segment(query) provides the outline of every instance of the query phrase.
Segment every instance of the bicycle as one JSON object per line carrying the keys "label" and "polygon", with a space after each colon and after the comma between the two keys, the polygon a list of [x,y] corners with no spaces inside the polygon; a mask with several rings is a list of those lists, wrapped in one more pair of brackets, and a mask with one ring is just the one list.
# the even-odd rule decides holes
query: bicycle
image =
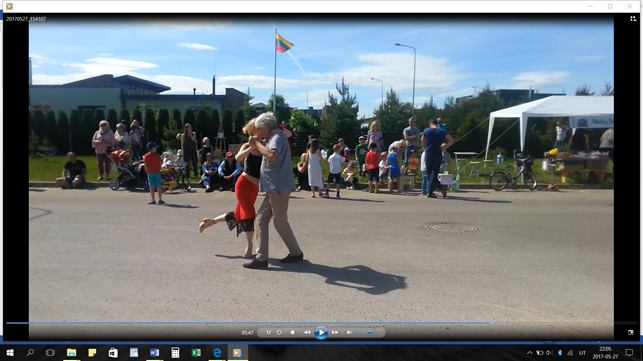
{"label": "bicycle", "polygon": [[[515,176],[503,171],[493,170],[489,178],[489,185],[496,191],[500,191],[509,186],[514,187],[517,183],[517,179],[522,176],[524,185],[532,192],[537,186],[537,181],[532,168],[533,164],[533,160],[530,156],[523,153],[518,153],[514,149],[514,158],[517,163],[515,164],[521,168]],[[510,165],[506,167],[510,170]]]}

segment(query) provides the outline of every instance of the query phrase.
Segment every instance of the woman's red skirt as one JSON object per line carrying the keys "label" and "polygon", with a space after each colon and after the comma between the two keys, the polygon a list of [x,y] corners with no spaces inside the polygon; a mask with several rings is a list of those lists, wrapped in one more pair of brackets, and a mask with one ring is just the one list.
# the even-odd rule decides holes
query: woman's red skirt
{"label": "woman's red skirt", "polygon": [[259,191],[259,187],[251,181],[242,175],[238,177],[235,186],[235,192],[238,202],[235,209],[234,214],[235,219],[237,222],[247,220],[254,220],[256,214],[254,205]]}

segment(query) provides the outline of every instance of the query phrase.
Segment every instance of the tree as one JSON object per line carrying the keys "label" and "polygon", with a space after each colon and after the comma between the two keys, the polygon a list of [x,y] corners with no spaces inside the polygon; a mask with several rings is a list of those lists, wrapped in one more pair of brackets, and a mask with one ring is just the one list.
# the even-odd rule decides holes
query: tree
{"label": "tree", "polygon": [[157,132],[162,135],[165,129],[169,128],[169,113],[167,109],[160,109],[158,115],[158,119]]}
{"label": "tree", "polygon": [[180,146],[180,142],[176,139],[176,135],[181,132],[181,128],[178,125],[178,121],[174,118],[169,121],[168,128],[163,130],[163,137],[161,143],[164,149],[178,149]]}
{"label": "tree", "polygon": [[250,91],[249,88],[247,94],[244,98],[243,104],[240,108],[240,110],[244,112],[244,117],[246,121],[256,117],[258,115],[256,110],[252,107],[252,101],[254,97],[250,95]]}
{"label": "tree", "polygon": [[50,109],[46,112],[45,127],[45,138],[43,141],[43,143],[45,139],[54,144],[51,144],[54,151],[59,145],[57,136],[56,121],[56,117],[54,111]]}
{"label": "tree", "polygon": [[94,114],[94,118],[96,127],[98,127],[99,122],[103,120],[106,120],[106,117],[103,109],[101,108],[96,108]]}
{"label": "tree", "polygon": [[226,141],[228,144],[232,143],[233,139],[233,118],[232,114],[230,110],[225,110],[223,114],[222,125],[224,134]]}
{"label": "tree", "polygon": [[82,135],[81,130],[81,115],[78,109],[73,109],[70,113],[70,133],[71,137],[70,142],[70,151],[74,151],[78,152],[80,144],[82,143],[81,136]]}
{"label": "tree", "polygon": [[88,109],[84,109],[81,115],[80,130],[79,138],[75,145],[76,148],[75,153],[85,155],[90,154],[91,150],[91,141],[93,134],[98,127],[94,122],[94,112]]}
{"label": "tree", "polygon": [[609,82],[606,82],[604,87],[600,94],[603,96],[613,96],[614,94],[614,88],[612,84],[608,81]]}
{"label": "tree", "polygon": [[[284,97],[278,94],[276,96],[276,103],[275,116],[279,124],[283,122],[288,122],[290,119],[290,111],[288,103],[286,103]],[[267,107],[268,111],[273,112],[273,104],[275,96],[271,96],[267,103]]]}
{"label": "tree", "polygon": [[[146,130],[147,132],[147,124],[143,122],[143,115],[140,109],[136,108],[134,111],[131,118],[132,121],[136,119]],[[128,122],[127,126],[128,125],[131,124],[130,119],[120,119],[123,120],[127,120]]]}
{"label": "tree", "polygon": [[172,114],[172,119],[176,121],[176,124],[179,129],[181,129],[183,125],[181,119],[181,114],[179,109],[173,109]]}
{"label": "tree", "polygon": [[29,147],[28,145],[30,155],[35,156],[37,155],[39,146],[40,140],[35,130],[31,130],[29,137]]}
{"label": "tree", "polygon": [[238,109],[237,114],[234,123],[234,130],[233,143],[236,144],[241,143],[243,138],[242,130],[245,124],[245,116],[243,111]]}
{"label": "tree", "polygon": [[579,86],[576,90],[575,95],[578,96],[590,96],[594,95],[594,93],[589,85],[584,84],[584,85]]}
{"label": "tree", "polygon": [[220,116],[218,110],[214,109],[213,109],[211,113],[211,121],[208,128],[208,134],[210,134],[210,139],[216,139],[217,134],[219,129],[219,126],[221,122]]}
{"label": "tree", "polygon": [[435,107],[432,96],[429,101],[424,103],[420,108],[416,110],[416,123],[417,127],[421,130],[429,126],[429,120],[438,118],[439,110]]}
{"label": "tree", "polygon": [[402,133],[404,128],[408,127],[408,120],[413,114],[412,105],[407,102],[401,103],[398,95],[392,88],[387,92],[385,101],[379,107],[375,112],[374,115],[380,123],[382,133],[383,133],[385,144],[390,144],[394,141],[401,139],[403,137]]}
{"label": "tree", "polygon": [[329,146],[336,143],[339,137],[344,138],[347,145],[351,146],[357,143],[357,138],[360,133],[360,124],[357,116],[359,109],[355,95],[351,96],[349,86],[342,78],[341,85],[336,83],[336,89],[339,94],[339,98],[329,93],[328,105],[323,109],[320,134],[322,145]]}
{"label": "tree", "polygon": [[46,123],[45,113],[41,110],[37,110],[33,112],[32,120],[31,118],[32,124],[32,128],[38,136],[38,141],[45,136],[46,127],[45,123]]}
{"label": "tree", "polygon": [[[113,125],[109,119],[108,120],[110,123],[110,127],[112,130],[115,129],[116,123],[122,121],[127,123],[130,124],[130,114],[128,110],[126,109],[122,109],[120,113],[120,117],[118,118],[114,124]],[[135,110],[134,115],[134,119],[138,119],[140,124],[141,122],[142,124],[142,120],[140,111],[138,111],[138,114]]]}
{"label": "tree", "polygon": [[184,116],[183,121],[183,126],[188,123],[190,123],[193,127],[195,124],[195,115],[193,110],[191,109],[187,109]]}
{"label": "tree", "polygon": [[[108,121],[110,128],[111,129],[115,129],[115,127],[118,122],[118,115],[114,109],[109,109],[106,120]],[[129,118],[129,112],[127,115],[127,118]],[[126,111],[127,113],[127,110],[123,110]]]}
{"label": "tree", "polygon": [[311,116],[307,114],[302,111],[295,111],[292,115],[290,121],[290,125],[293,129],[296,134],[303,135],[319,135],[319,128],[317,123],[315,119]]}
{"label": "tree", "polygon": [[202,139],[202,137],[208,136],[212,133],[206,132],[206,128],[210,125],[207,123],[211,123],[211,119],[209,113],[206,109],[202,108],[198,112],[196,116],[196,120],[193,129],[196,133],[198,139]]}
{"label": "tree", "polygon": [[[145,138],[149,141],[159,142],[157,122],[154,111],[151,109],[145,109],[145,127],[144,127],[146,134]],[[138,119],[137,117],[132,119]]]}
{"label": "tree", "polygon": [[57,118],[56,124],[56,128],[57,136],[56,138],[58,142],[59,154],[67,154],[70,150],[70,132],[69,121],[67,115],[64,111],[60,111]]}

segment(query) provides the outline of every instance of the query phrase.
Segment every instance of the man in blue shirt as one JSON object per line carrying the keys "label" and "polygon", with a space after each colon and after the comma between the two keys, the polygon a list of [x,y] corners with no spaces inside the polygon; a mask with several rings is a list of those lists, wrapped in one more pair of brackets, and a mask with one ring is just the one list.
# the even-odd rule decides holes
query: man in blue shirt
{"label": "man in blue shirt", "polygon": [[237,177],[241,174],[240,166],[234,157],[233,152],[227,152],[225,161],[219,166],[218,171],[220,178],[221,186],[219,191],[224,191],[228,186],[233,193]]}
{"label": "man in blue shirt", "polygon": [[206,157],[206,161],[202,165],[202,173],[201,182],[206,188],[206,194],[214,191],[215,187],[219,185],[219,163],[215,161],[212,153],[207,153]]}
{"label": "man in blue shirt", "polygon": [[[434,192],[440,185],[438,179],[439,169],[442,162],[442,152],[445,151],[454,143],[454,139],[447,131],[440,129],[438,120],[432,119],[429,123],[429,127],[424,130],[421,140],[425,150],[425,160],[427,176],[429,180],[428,198],[436,198]],[[443,197],[446,193],[446,190],[443,190]]]}

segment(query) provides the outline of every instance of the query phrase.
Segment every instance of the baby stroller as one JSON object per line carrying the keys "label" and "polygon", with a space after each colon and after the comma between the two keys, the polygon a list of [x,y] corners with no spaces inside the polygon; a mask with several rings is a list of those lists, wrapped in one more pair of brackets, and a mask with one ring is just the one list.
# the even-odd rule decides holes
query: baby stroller
{"label": "baby stroller", "polygon": [[137,188],[141,187],[147,190],[147,178],[144,166],[140,161],[136,162],[132,162],[132,150],[116,150],[111,153],[110,157],[112,161],[112,167],[117,176],[110,183],[110,188],[115,191],[122,187],[133,187]]}
{"label": "baby stroller", "polygon": [[176,155],[173,151],[167,151],[163,153],[163,161],[161,169],[161,177],[162,181],[161,186],[161,191],[164,192],[178,188],[180,181],[183,185],[189,192],[191,188],[189,180],[185,181],[185,164],[180,161],[180,151],[178,151]]}

